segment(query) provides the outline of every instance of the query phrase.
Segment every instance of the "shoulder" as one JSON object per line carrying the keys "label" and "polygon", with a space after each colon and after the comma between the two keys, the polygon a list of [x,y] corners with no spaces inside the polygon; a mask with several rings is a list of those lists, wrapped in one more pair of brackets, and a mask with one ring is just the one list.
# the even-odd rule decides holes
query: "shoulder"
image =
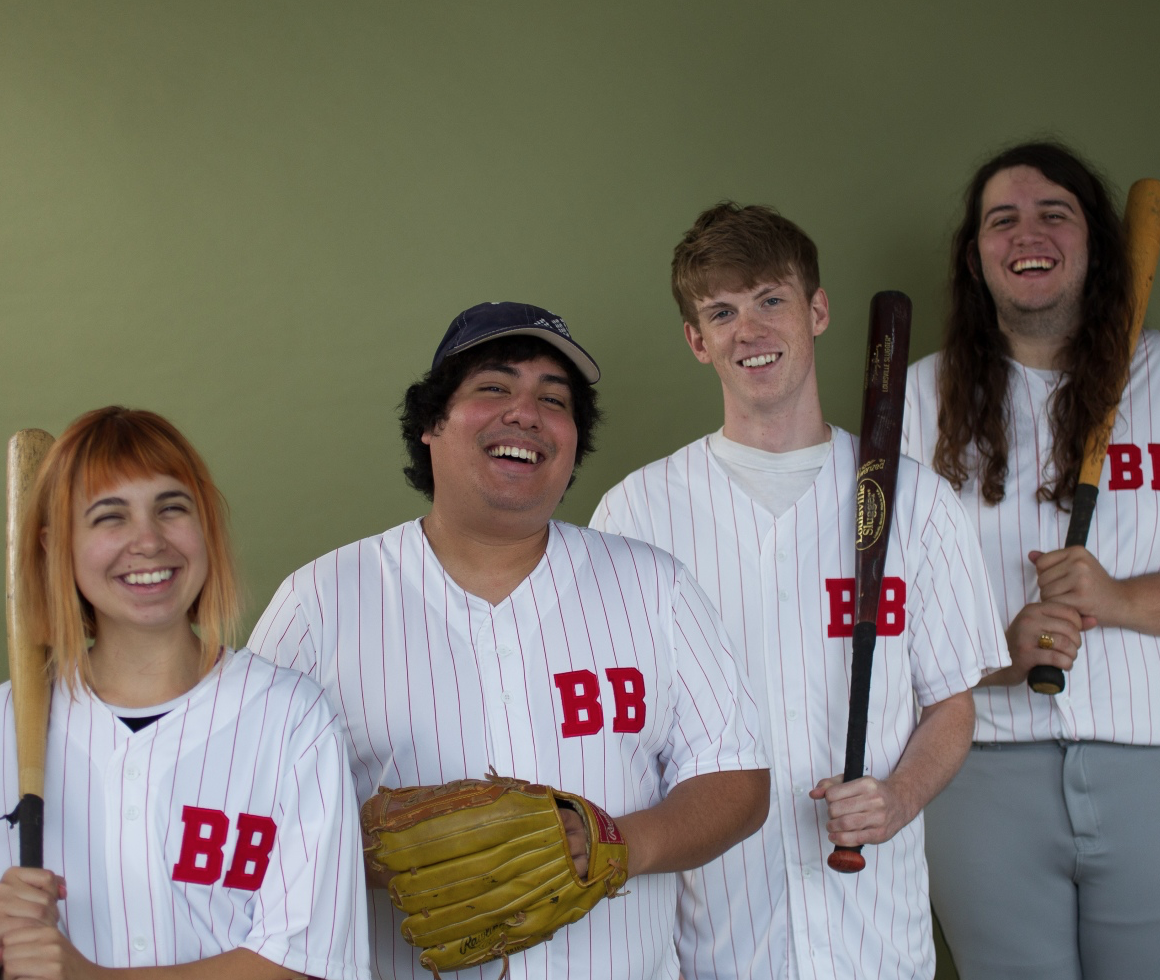
{"label": "shoulder", "polygon": [[917,389],[933,391],[936,383],[942,357],[941,352],[935,352],[924,357],[909,365],[907,372],[907,389],[912,392]]}
{"label": "shoulder", "polygon": [[298,670],[277,665],[245,648],[227,650],[220,666],[220,682],[224,688],[238,688],[243,710],[248,703],[264,701],[268,709],[297,719],[313,715],[325,725],[335,716],[320,685]]}
{"label": "shoulder", "polygon": [[646,557],[651,561],[672,565],[680,564],[670,553],[650,543],[616,533],[602,531],[589,527],[583,527],[560,521],[553,521],[552,526],[557,531],[561,543],[571,552],[581,548],[596,564],[602,555],[611,561],[636,560]]}
{"label": "shoulder", "polygon": [[683,565],[668,551],[642,540],[616,533],[554,521],[555,547],[565,554],[577,575],[578,582],[585,577],[581,573],[585,571],[597,582],[636,580],[649,592],[660,589],[660,594],[679,592],[680,583],[687,575]]}
{"label": "shoulder", "polygon": [[370,558],[373,568],[402,564],[402,555],[409,548],[418,547],[423,539],[420,518],[377,534],[352,542],[322,555],[293,572],[286,580],[286,586],[299,595],[312,595],[337,588],[346,571],[356,569]]}
{"label": "shoulder", "polygon": [[1155,359],[1160,356],[1160,332],[1149,329],[1141,331],[1139,342],[1133,356],[1132,371],[1147,371],[1155,363]]}
{"label": "shoulder", "polygon": [[708,458],[708,436],[687,445],[669,455],[653,461],[629,474],[605,496],[611,495],[620,488],[629,491],[647,491],[650,487],[657,488],[669,484],[687,482],[689,473]]}

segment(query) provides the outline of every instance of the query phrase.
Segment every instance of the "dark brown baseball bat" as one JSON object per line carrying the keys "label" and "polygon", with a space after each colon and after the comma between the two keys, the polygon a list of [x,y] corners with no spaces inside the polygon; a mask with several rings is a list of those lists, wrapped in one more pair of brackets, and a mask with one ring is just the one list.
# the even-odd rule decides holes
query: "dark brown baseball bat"
{"label": "dark brown baseball bat", "polygon": [[[1160,179],[1143,179],[1135,182],[1130,189],[1125,208],[1125,226],[1132,292],[1132,319],[1127,325],[1130,351],[1134,352],[1140,335],[1160,254]],[[1118,412],[1118,404],[1109,413],[1101,425],[1088,435],[1064,547],[1086,544],[1099,490],[1099,482],[1108,445]],[[1039,664],[1028,673],[1028,683],[1035,692],[1052,695],[1060,693],[1065,689],[1065,674],[1059,667]]]}
{"label": "dark brown baseball bat", "polygon": [[38,468],[53,441],[50,433],[37,429],[25,429],[16,433],[9,441],[7,462],[6,581],[6,608],[9,668],[11,679],[17,755],[19,803],[11,818],[19,824],[20,864],[24,867],[43,867],[43,793],[50,687],[45,648],[30,636],[20,605],[20,581],[18,559],[20,535]]}
{"label": "dark brown baseball bat", "polygon": [[[848,782],[863,776],[871,675],[877,632],[877,615],[893,514],[903,415],[911,317],[911,300],[902,292],[886,291],[874,295],[871,305],[856,489],[855,613],[849,713],[843,782]],[[838,845],[828,858],[829,868],[846,873],[861,871],[866,864],[860,848]]]}

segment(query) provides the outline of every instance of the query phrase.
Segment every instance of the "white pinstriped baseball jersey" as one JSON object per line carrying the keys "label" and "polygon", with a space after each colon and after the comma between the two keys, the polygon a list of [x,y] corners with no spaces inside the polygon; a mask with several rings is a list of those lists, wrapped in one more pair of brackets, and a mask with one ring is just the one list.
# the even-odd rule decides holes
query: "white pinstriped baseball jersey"
{"label": "white pinstriped baseball jersey", "polygon": [[[85,693],[71,701],[66,688],[55,688],[51,704],[45,780],[44,865],[64,877],[69,891],[61,906],[61,928],[82,954],[103,967],[136,967],[185,963],[242,947],[295,971],[318,977],[360,980],[369,976],[361,841],[341,725],[317,684],[297,672],[279,669],[243,650],[231,652],[190,692],[160,708],[168,713],[135,733],[118,718],[116,709]],[[19,799],[10,683],[0,686],[0,761],[6,806],[10,811]],[[4,827],[8,864],[19,863],[19,830]]]}
{"label": "white pinstriped baseball jersey", "polygon": [[[692,578],[671,556],[641,543],[552,521],[546,553],[531,574],[498,606],[467,593],[447,575],[428,545],[419,520],[331,552],[290,576],[279,589],[250,638],[256,651],[317,676],[345,718],[359,798],[369,798],[380,785],[438,784],[495,770],[585,795],[615,817],[655,805],[681,780],[709,772],[767,767],[755,706],[739,676],[718,617]],[[600,903],[583,920],[558,931],[552,940],[510,959],[513,978],[676,978],[678,969],[672,938],[676,899],[676,875],[634,877],[625,894]],[[399,933],[400,919],[384,891],[371,890],[372,956],[381,977],[430,977]],[[501,962],[455,974],[462,979],[499,976]]]}
{"label": "white pinstriped baseball jersey", "polygon": [[[848,711],[854,544],[856,439],[833,427],[832,449],[813,483],[792,508],[777,519],[743,493],[715,459],[705,438],[635,472],[606,494],[593,517],[593,525],[655,542],[686,563],[721,612],[758,703],[773,758],[774,799],[764,829],[704,868],[682,874],[678,937],[683,974],[689,980],[714,978],[931,977],[934,966],[921,816],[884,844],[865,848],[866,870],[852,877],[827,871],[826,805],[806,795],[818,781],[843,770]],[[986,670],[1005,662],[978,544],[949,486],[911,460],[900,461],[894,523],[885,572],[867,735],[867,772],[882,779],[893,770],[916,724],[916,709],[969,689]]]}
{"label": "white pinstriped baseball jersey", "polygon": [[[1037,694],[1025,685],[983,688],[975,692],[978,742],[1036,741],[1061,738],[1147,745],[1160,745],[1160,638],[1117,628],[1097,628],[1084,632],[1077,661],[1068,675],[1065,693],[1055,696]],[[1003,622],[1008,624],[1025,604],[1039,599],[1035,569],[1027,559],[1029,550],[1048,552],[1064,546],[1070,514],[1035,499],[1051,449],[1048,403],[1057,376],[1012,362],[1010,379],[1009,468],[1004,501],[993,507],[983,502],[973,476],[959,494],[978,531]],[[1160,570],[1160,333],[1143,331],[1102,472],[1087,547],[1114,578],[1126,578]],[[937,354],[913,364],[908,373],[903,443],[916,458],[931,461],[937,439]]]}

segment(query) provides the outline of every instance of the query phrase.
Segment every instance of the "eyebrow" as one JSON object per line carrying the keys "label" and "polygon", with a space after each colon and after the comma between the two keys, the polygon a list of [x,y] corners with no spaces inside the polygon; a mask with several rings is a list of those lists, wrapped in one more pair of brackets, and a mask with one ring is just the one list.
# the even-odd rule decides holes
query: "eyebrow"
{"label": "eyebrow", "polygon": [[[84,517],[95,509],[102,506],[127,506],[129,501],[119,497],[111,496],[101,498],[93,502],[84,512]],[[193,503],[191,495],[182,490],[170,490],[159,493],[154,499],[155,503],[167,501],[176,498],[181,498]]]}
{"label": "eyebrow", "polygon": [[[1061,207],[1066,209],[1073,214],[1076,213],[1075,208],[1067,201],[1063,199],[1042,199],[1035,202],[1037,207]],[[1014,204],[1001,204],[993,207],[986,212],[983,216],[984,221],[992,215],[999,212],[1012,211],[1018,210]]]}
{"label": "eyebrow", "polygon": [[[484,362],[473,372],[472,376],[491,371],[514,377],[518,377],[520,373],[516,367],[509,362]],[[571,388],[571,382],[568,376],[544,372],[539,377],[539,382],[544,383],[554,383]]]}
{"label": "eyebrow", "polygon": [[[779,288],[788,285],[784,282],[771,282],[755,293],[749,298],[754,299],[760,299]],[[718,301],[701,305],[697,307],[697,312],[704,312],[710,310],[729,307],[735,305],[724,301]]]}

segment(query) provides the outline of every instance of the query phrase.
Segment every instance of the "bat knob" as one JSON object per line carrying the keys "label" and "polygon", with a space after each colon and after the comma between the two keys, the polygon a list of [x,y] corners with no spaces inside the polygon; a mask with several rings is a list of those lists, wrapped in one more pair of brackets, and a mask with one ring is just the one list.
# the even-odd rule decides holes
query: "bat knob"
{"label": "bat knob", "polygon": [[828,866],[833,870],[843,873],[857,873],[864,869],[866,862],[861,853],[861,847],[853,847],[837,846],[827,859]]}
{"label": "bat knob", "polygon": [[1061,693],[1065,688],[1066,684],[1064,672],[1060,668],[1049,665],[1037,665],[1029,672],[1027,681],[1029,686],[1037,693],[1049,695],[1055,695]]}

